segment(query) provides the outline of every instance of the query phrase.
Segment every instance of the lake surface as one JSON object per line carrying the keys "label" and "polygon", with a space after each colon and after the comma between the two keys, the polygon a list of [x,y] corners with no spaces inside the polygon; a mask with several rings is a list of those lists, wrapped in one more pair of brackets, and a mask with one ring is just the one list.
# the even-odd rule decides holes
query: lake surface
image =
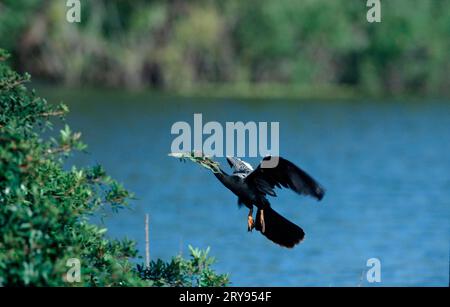
{"label": "lake surface", "polygon": [[[40,94],[54,101],[63,100],[72,110],[67,120],[74,130],[82,131],[84,140],[89,145],[88,154],[78,154],[70,161],[80,165],[102,164],[108,172],[136,194],[131,210],[123,210],[105,220],[110,236],[116,238],[128,237],[136,240],[142,257],[144,250],[144,213],[150,213],[150,246],[152,258],[169,259],[180,252],[187,257],[189,245],[202,248],[211,247],[211,255],[218,259],[214,267],[220,273],[230,273],[233,286],[445,286],[449,285],[450,183],[450,105],[449,101],[385,102],[333,102],[278,100],[189,99],[160,97],[143,94],[83,91],[79,93],[47,89]],[[223,187],[210,172],[192,163],[182,163],[167,156],[174,136],[169,131],[175,121],[186,121],[193,124],[193,113],[202,113],[204,122],[217,121],[223,124],[227,121],[280,122],[280,154],[307,171],[326,187],[327,193],[322,202],[299,196],[288,190],[278,191],[278,197],[270,199],[273,207],[305,230],[306,240],[294,249],[285,249],[274,244],[257,232],[246,233],[247,209],[237,209],[236,197]],[[373,284],[366,280],[368,258],[378,258],[381,262],[381,283]],[[224,169],[228,170],[225,160],[219,157]],[[260,159],[248,159],[255,165]]]}

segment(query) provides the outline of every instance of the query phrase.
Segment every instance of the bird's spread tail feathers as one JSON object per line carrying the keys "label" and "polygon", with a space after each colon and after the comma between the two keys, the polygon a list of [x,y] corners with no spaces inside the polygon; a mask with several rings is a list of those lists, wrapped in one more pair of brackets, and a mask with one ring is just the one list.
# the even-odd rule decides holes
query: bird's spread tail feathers
{"label": "bird's spread tail feathers", "polygon": [[288,220],[279,214],[274,210],[270,207],[266,207],[263,209],[264,223],[264,233],[261,221],[261,209],[258,209],[256,217],[255,225],[255,229],[259,231],[270,240],[282,246],[289,248],[293,247],[304,239],[305,234],[303,230],[298,226]]}

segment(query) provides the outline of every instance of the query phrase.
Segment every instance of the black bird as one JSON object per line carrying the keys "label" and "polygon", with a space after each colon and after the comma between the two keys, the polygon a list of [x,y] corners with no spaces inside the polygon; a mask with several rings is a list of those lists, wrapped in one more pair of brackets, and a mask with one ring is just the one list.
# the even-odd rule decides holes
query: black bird
{"label": "black bird", "polygon": [[[272,209],[270,204],[266,197],[268,195],[276,197],[275,188],[288,188],[301,195],[308,195],[320,200],[323,198],[325,191],[323,187],[304,171],[289,161],[281,157],[274,157],[266,156],[255,170],[249,163],[245,162],[238,158],[231,157],[227,157],[227,161],[233,170],[233,174],[229,175],[220,168],[214,174],[228,189],[238,196],[238,206],[244,205],[249,209],[248,220],[248,232],[254,228],[259,231],[270,240],[282,246],[290,248],[301,242],[304,238],[304,231],[299,227],[282,216]],[[275,159],[279,159],[275,167],[269,167],[269,163]],[[256,220],[253,219],[253,211],[254,205],[257,209]]]}

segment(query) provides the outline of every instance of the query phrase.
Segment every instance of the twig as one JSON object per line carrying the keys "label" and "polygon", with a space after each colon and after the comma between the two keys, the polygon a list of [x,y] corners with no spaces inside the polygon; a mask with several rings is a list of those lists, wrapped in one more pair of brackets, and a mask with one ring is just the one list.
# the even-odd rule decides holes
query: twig
{"label": "twig", "polygon": [[363,282],[365,270],[363,270],[361,274],[360,281],[358,285],[358,287],[362,287],[363,285],[364,280]]}
{"label": "twig", "polygon": [[63,152],[67,152],[72,148],[68,145],[64,145],[60,147],[51,148],[47,149],[47,154],[54,154]]}
{"label": "twig", "polygon": [[169,153],[169,156],[177,158],[183,161],[184,160],[190,160],[214,172],[215,173],[220,173],[220,164],[209,157],[204,155],[200,152],[171,152],[173,153]]}
{"label": "twig", "polygon": [[146,256],[146,268],[149,268],[150,266],[150,257],[149,238],[149,214],[145,214],[145,242],[146,248],[145,246]]}
{"label": "twig", "polygon": [[19,79],[10,84],[5,84],[7,85],[2,84],[0,87],[0,91],[7,91],[16,87],[17,86],[18,86],[29,81],[30,80],[24,79]]}
{"label": "twig", "polygon": [[65,114],[67,112],[63,111],[54,111],[50,112],[44,112],[37,115],[40,116],[45,117],[54,116],[60,116]]}

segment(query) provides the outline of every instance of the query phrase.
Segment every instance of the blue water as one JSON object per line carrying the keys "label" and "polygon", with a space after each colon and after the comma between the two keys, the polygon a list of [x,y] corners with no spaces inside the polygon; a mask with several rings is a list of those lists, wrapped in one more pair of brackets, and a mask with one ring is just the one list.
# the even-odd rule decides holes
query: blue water
{"label": "blue water", "polygon": [[[218,260],[214,267],[220,273],[230,273],[233,286],[445,286],[449,285],[450,149],[450,105],[449,101],[385,102],[333,102],[269,100],[260,101],[164,98],[140,94],[86,92],[81,93],[51,92],[45,94],[52,100],[64,100],[72,110],[68,120],[74,130],[80,130],[89,146],[89,154],[78,154],[72,161],[80,165],[103,164],[108,172],[136,194],[131,210],[125,210],[105,220],[111,238],[129,237],[137,241],[142,256],[144,249],[144,213],[150,213],[150,241],[151,257],[167,259],[179,253],[188,256],[188,244],[202,248],[211,247],[211,254]],[[288,190],[278,191],[279,198],[270,199],[273,207],[305,230],[306,240],[292,250],[279,247],[256,232],[246,233],[247,209],[238,209],[235,196],[223,187],[210,172],[192,163],[181,163],[167,156],[173,137],[170,133],[171,124],[180,120],[192,123],[194,112],[203,113],[203,121],[255,121],[280,122],[280,154],[305,169],[326,187],[327,193],[322,202],[299,196]],[[368,283],[366,260],[377,257],[381,262],[381,284]],[[259,159],[249,159],[254,165]]]}

